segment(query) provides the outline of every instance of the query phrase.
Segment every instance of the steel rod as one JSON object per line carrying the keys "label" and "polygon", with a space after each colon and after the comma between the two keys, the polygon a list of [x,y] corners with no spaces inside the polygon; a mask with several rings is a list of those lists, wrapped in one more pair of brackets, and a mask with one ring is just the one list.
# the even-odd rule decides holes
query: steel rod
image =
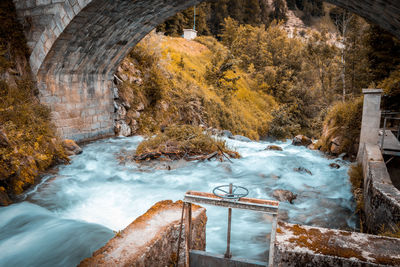
{"label": "steel rod", "polygon": [[[228,221],[227,238],[227,247],[226,252],[224,256],[224,257],[229,259],[230,258],[232,257],[230,250],[231,231],[231,226],[232,210],[230,207],[228,210]],[[229,194],[232,194],[232,183],[230,183],[229,186]]]}

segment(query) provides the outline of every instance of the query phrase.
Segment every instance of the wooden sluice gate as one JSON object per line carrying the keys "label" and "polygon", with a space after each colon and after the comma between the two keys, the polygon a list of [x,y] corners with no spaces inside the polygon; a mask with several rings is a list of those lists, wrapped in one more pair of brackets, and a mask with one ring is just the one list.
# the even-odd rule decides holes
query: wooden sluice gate
{"label": "wooden sluice gate", "polygon": [[[273,266],[274,250],[274,245],[276,233],[278,211],[280,202],[276,201],[251,198],[244,197],[249,193],[245,187],[230,185],[216,187],[212,193],[189,191],[185,194],[184,200],[184,204],[182,212],[181,229],[184,221],[185,227],[185,267],[226,267],[230,266],[235,267],[246,267]],[[267,261],[257,261],[246,259],[233,258],[230,250],[231,228],[232,209],[238,209],[255,211],[264,213],[272,216],[272,225],[270,243],[269,256]],[[224,255],[220,255],[209,253],[204,251],[192,250],[190,246],[191,240],[192,204],[203,204],[215,206],[228,209],[227,249]],[[177,254],[179,256],[179,245]]]}

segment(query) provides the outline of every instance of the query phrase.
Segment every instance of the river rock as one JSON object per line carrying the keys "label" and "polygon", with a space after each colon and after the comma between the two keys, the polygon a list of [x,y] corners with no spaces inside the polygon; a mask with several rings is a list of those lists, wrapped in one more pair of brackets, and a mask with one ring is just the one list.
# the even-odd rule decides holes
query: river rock
{"label": "river rock", "polygon": [[252,140],[244,136],[238,135],[234,135],[230,137],[229,138],[231,139],[244,142],[251,142]]}
{"label": "river rock", "polygon": [[116,114],[117,120],[124,120],[126,116],[127,113],[125,107],[121,104],[115,101],[114,102],[114,107]]}
{"label": "river rock", "polygon": [[306,146],[306,147],[310,145],[311,143],[312,145],[312,140],[309,138],[303,135],[298,135],[293,138],[292,145],[299,146]]}
{"label": "river rock", "polygon": [[342,138],[340,137],[334,137],[336,138],[332,139],[331,143],[330,152],[335,155],[339,154],[342,151],[340,151],[342,140]]}
{"label": "river rock", "polygon": [[115,99],[119,99],[119,95],[118,88],[114,87],[112,88],[113,98]]}
{"label": "river rock", "polygon": [[281,189],[278,189],[273,191],[273,197],[278,200],[281,201],[287,201],[291,204],[293,204],[293,200],[297,198],[297,194],[295,194],[290,191]]}
{"label": "river rock", "polygon": [[283,151],[283,150],[280,146],[274,145],[268,145],[266,149],[264,150],[272,150],[279,151]]}
{"label": "river rock", "polygon": [[232,131],[226,130],[222,130],[219,135],[223,137],[230,138],[234,135],[230,132]]}
{"label": "river rock", "polygon": [[12,202],[9,198],[4,187],[0,187],[0,206],[7,206],[11,204]]}
{"label": "river rock", "polygon": [[131,129],[127,123],[123,120],[118,120],[120,121],[116,121],[115,128],[115,132],[117,136],[123,136],[127,137],[127,136],[131,135]]}
{"label": "river rock", "polygon": [[311,144],[307,146],[308,149],[313,150],[317,150],[321,148],[321,144],[320,146],[317,142],[312,142]]}
{"label": "river rock", "polygon": [[65,150],[67,155],[70,156],[80,154],[82,153],[82,149],[77,145],[75,141],[68,139],[66,139],[62,141],[62,146],[63,146]]}
{"label": "river rock", "polygon": [[140,112],[141,111],[143,111],[145,107],[143,103],[141,102],[140,102],[137,107],[136,110]]}
{"label": "river rock", "polygon": [[129,110],[131,107],[132,106],[128,103],[130,102],[124,101],[123,100],[121,104],[125,107],[125,109]]}
{"label": "river rock", "polygon": [[120,76],[123,81],[127,81],[129,77],[127,77],[129,76],[123,73],[120,73]]}
{"label": "river rock", "polygon": [[339,169],[340,167],[340,165],[336,163],[332,163],[328,165],[332,168],[334,168]]}
{"label": "river rock", "polygon": [[312,172],[309,170],[303,167],[300,167],[292,169],[296,172],[303,173],[307,173],[311,175],[312,175]]}
{"label": "river rock", "polygon": [[1,130],[0,131],[0,147],[8,147],[10,144],[9,140],[5,133]]}
{"label": "river rock", "polygon": [[134,134],[139,128],[138,122],[135,120],[131,120],[129,124],[129,125],[131,129],[131,134]]}

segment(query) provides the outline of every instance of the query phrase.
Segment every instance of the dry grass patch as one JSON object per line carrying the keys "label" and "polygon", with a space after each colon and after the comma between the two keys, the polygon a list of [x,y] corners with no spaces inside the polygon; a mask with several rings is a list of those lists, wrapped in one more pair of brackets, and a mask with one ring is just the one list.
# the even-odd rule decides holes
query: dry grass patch
{"label": "dry grass patch", "polygon": [[140,143],[136,151],[136,160],[148,160],[162,158],[167,160],[184,159],[189,160],[210,159],[215,157],[238,158],[240,157],[238,153],[229,149],[223,140],[218,140],[203,132],[203,130],[199,127],[188,125],[182,125],[180,126],[169,126],[163,132]]}

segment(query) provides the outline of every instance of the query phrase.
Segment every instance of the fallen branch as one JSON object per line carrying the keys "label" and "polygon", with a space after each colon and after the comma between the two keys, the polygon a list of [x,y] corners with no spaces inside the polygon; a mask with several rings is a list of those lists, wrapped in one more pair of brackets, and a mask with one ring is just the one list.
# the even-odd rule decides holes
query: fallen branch
{"label": "fallen branch", "polygon": [[229,162],[233,163],[227,155],[226,157],[226,155],[223,151],[219,145],[217,145],[218,148],[222,154],[226,159],[228,159]]}

